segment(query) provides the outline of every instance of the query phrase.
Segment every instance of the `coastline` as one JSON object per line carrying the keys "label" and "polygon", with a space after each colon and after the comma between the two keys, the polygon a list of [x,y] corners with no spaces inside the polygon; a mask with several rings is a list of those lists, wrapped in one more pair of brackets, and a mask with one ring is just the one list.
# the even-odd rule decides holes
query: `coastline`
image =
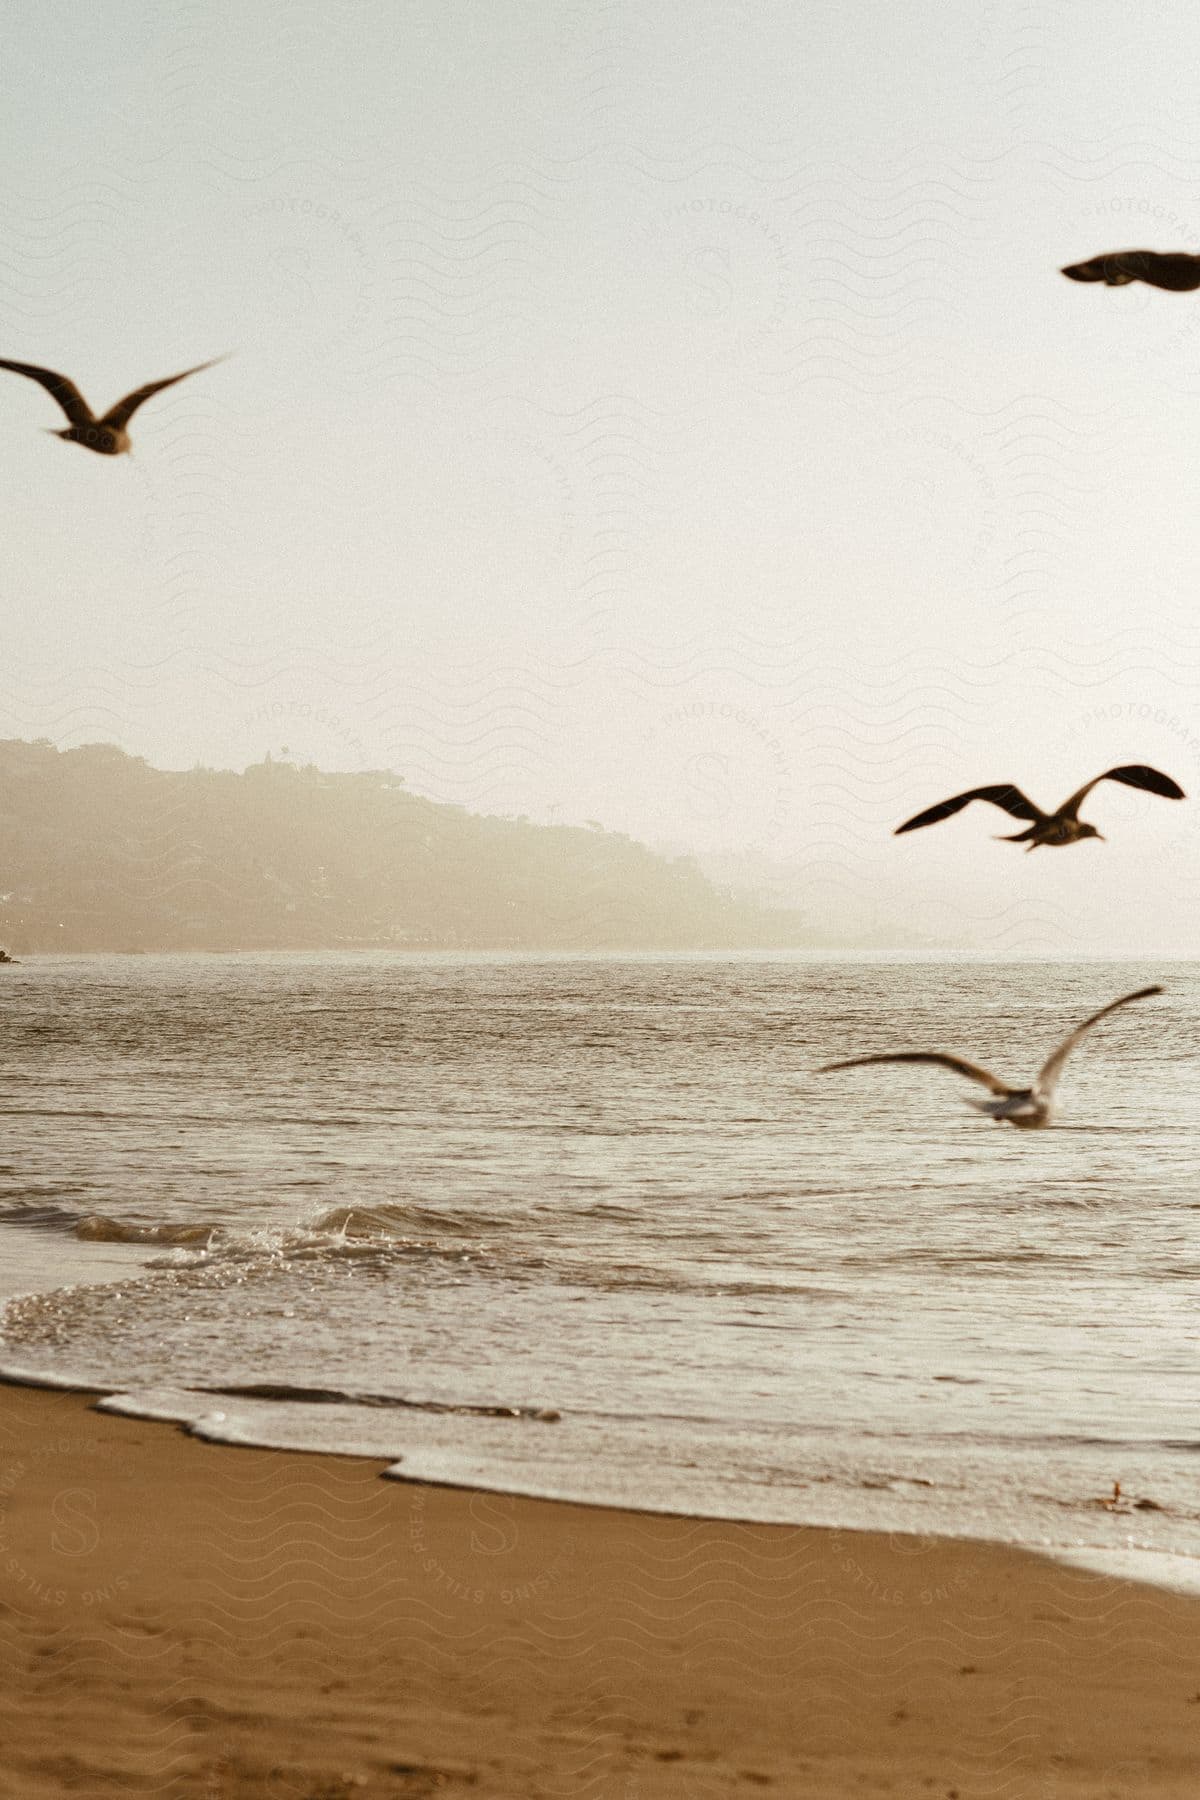
{"label": "coastline", "polygon": [[0,1634],[7,1677],[0,1690],[6,1754],[0,1796],[165,1792],[182,1796],[322,1796],[607,1794],[626,1799],[772,1791],[835,1799],[865,1792],[1028,1796],[1193,1796],[1200,1773],[1200,1602],[986,1542],[686,1519],[381,1479],[385,1462],[215,1445],[168,1424],[96,1412],[93,1395],[0,1385]]}
{"label": "coastline", "polygon": [[[1130,1492],[1096,1493],[1065,1532],[1010,1455],[1008,1485],[1022,1500],[998,1513],[980,1501],[950,1508],[936,1498],[936,1483],[922,1479],[910,1493],[866,1475],[827,1492],[821,1477],[791,1486],[786,1475],[765,1489],[753,1474],[737,1489],[680,1486],[681,1469],[672,1463],[666,1483],[650,1461],[632,1492],[626,1472],[602,1471],[593,1461],[599,1446],[584,1439],[560,1445],[557,1432],[568,1429],[553,1408],[526,1421],[536,1432],[553,1424],[555,1456],[508,1464],[502,1446],[511,1422],[505,1415],[498,1438],[466,1446],[441,1428],[459,1409],[417,1401],[356,1404],[353,1394],[267,1384],[263,1389],[102,1386],[81,1373],[51,1371],[0,1361],[0,1394],[9,1386],[85,1397],[99,1414],[165,1425],[216,1446],[371,1464],[386,1481],[495,1497],[501,1505],[524,1501],[730,1526],[755,1526],[906,1540],[1010,1548],[1084,1570],[1200,1599],[1200,1560],[1194,1551],[1146,1527],[1162,1510]],[[340,1397],[355,1416],[354,1426],[328,1435],[323,1416]],[[643,1454],[653,1460],[657,1439],[647,1434]],[[743,1445],[752,1457],[762,1448],[749,1439]],[[565,1469],[588,1471],[583,1482]]]}

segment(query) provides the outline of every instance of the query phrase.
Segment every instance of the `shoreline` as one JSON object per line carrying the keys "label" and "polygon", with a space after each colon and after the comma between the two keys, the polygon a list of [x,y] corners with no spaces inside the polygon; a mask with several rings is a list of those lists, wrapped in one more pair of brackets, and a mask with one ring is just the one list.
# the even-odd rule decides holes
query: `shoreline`
{"label": "shoreline", "polygon": [[[1146,1543],[1063,1542],[1003,1535],[939,1519],[928,1523],[907,1519],[796,1517],[774,1508],[757,1512],[708,1504],[689,1511],[685,1505],[644,1495],[636,1505],[614,1495],[586,1496],[561,1488],[490,1479],[475,1466],[467,1476],[450,1470],[457,1458],[408,1444],[403,1448],[374,1448],[367,1441],[341,1450],[294,1435],[249,1427],[244,1419],[230,1420],[221,1403],[256,1397],[218,1389],[174,1390],[162,1398],[150,1389],[140,1401],[137,1389],[99,1387],[85,1378],[0,1363],[0,1405],[6,1388],[79,1397],[100,1416],[129,1419],[168,1428],[223,1449],[373,1464],[381,1480],[496,1498],[503,1502],[557,1505],[702,1525],[843,1533],[967,1546],[978,1545],[1030,1555],[1101,1578],[1114,1578],[1157,1588],[1172,1595],[1200,1599],[1200,1559],[1185,1549]],[[1134,1523],[1138,1508],[1126,1497],[1112,1510]]]}
{"label": "shoreline", "polygon": [[0,1637],[8,1677],[0,1691],[6,1750],[0,1796],[165,1792],[181,1796],[388,1796],[462,1792],[478,1798],[584,1792],[635,1800],[765,1792],[837,1800],[866,1792],[984,1795],[1002,1785],[1012,1800],[1093,1800],[1097,1794],[1191,1800],[1200,1776],[1200,1602],[985,1541],[700,1520],[379,1478],[384,1461],[215,1444],[170,1424],[95,1411],[95,1394],[5,1383],[0,1388]]}

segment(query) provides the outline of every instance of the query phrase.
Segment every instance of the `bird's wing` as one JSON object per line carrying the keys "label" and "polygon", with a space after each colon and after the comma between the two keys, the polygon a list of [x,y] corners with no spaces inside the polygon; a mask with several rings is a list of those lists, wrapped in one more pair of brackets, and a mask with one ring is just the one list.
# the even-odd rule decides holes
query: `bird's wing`
{"label": "bird's wing", "polygon": [[49,369],[12,360],[0,359],[0,367],[27,377],[39,383],[57,400],[71,425],[82,427],[95,423],[91,410],[76,386],[69,378]]}
{"label": "bird's wing", "polygon": [[1112,780],[1168,798],[1181,799],[1185,797],[1183,791],[1173,779],[1146,765],[1124,765],[1109,770],[1088,782],[1067,800],[1058,811],[1064,818],[1076,818],[1081,804],[1095,786],[1105,780]]}
{"label": "bird's wing", "polygon": [[171,376],[145,385],[127,395],[110,408],[99,423],[115,430],[124,430],[133,415],[144,402],[160,391],[181,381],[191,375],[213,366],[225,358],[215,358]]}
{"label": "bird's wing", "polygon": [[981,1084],[997,1095],[1006,1095],[1011,1091],[1007,1084],[989,1072],[962,1058],[944,1053],[913,1051],[874,1054],[832,1063],[819,1069],[816,1073],[826,1073],[853,1067],[885,1063],[912,1063],[940,1065]]}
{"label": "bird's wing", "polygon": [[1145,250],[1130,250],[1103,254],[1079,263],[1063,267],[1061,272],[1070,279],[1080,282],[1101,282],[1115,286],[1137,281],[1171,291],[1190,291],[1200,287],[1200,256],[1183,253],[1161,253]]}
{"label": "bird's wing", "polygon": [[1034,1093],[1048,1099],[1052,1094],[1063,1067],[1072,1050],[1096,1023],[1115,1010],[1137,1000],[1162,993],[1163,989],[1158,985],[1151,985],[1128,994],[1110,1003],[1083,1021],[1053,1052],[1039,1072],[1034,1085]]}
{"label": "bird's wing", "polygon": [[1037,823],[1045,816],[1012,783],[974,789],[939,803],[912,817],[896,829],[893,835],[898,835],[942,821],[958,812],[973,800],[985,800],[1001,808],[1014,817]]}

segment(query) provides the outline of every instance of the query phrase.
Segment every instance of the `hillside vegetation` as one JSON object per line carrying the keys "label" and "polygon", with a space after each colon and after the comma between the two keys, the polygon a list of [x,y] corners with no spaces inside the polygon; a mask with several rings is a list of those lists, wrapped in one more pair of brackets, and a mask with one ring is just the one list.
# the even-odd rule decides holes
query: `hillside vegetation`
{"label": "hillside vegetation", "polygon": [[401,777],[382,771],[338,775],[270,760],[238,773],[216,770],[160,771],[108,744],[62,751],[42,740],[0,742],[0,943],[14,951],[368,947],[673,948],[784,946],[806,941],[797,915],[759,909],[713,887],[687,858],[662,858],[622,834],[477,815],[408,794]]}

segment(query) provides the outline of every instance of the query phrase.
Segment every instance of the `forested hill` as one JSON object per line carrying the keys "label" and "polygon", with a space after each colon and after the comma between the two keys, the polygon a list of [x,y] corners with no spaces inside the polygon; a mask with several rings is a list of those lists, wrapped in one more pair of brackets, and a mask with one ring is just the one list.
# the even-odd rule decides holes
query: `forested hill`
{"label": "forested hill", "polygon": [[367,947],[588,948],[720,948],[803,944],[806,936],[796,914],[763,911],[719,891],[686,859],[664,859],[619,833],[482,816],[412,796],[398,776],[385,772],[334,774],[269,760],[239,773],[215,770],[159,771],[107,744],[60,751],[43,741],[0,741],[0,943],[13,951]]}

